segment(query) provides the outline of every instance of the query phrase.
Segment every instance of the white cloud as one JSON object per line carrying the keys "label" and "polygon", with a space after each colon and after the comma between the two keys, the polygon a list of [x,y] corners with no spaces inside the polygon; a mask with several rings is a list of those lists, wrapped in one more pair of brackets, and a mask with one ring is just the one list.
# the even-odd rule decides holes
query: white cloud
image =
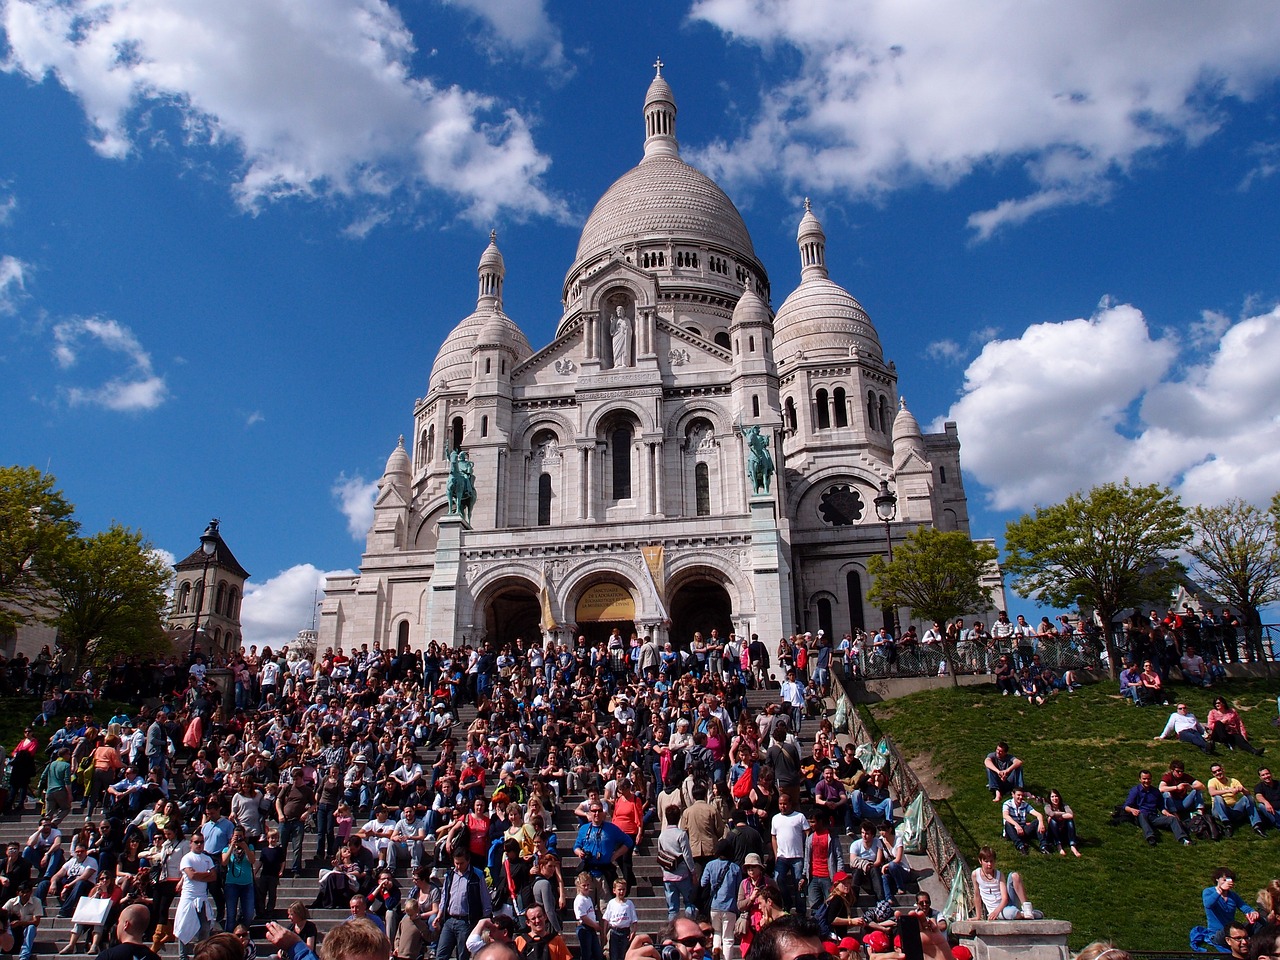
{"label": "white cloud", "polygon": [[990,342],[967,369],[962,395],[944,418],[960,423],[966,471],[988,489],[990,506],[1003,511],[1056,502],[1073,491],[1123,477],[1172,485],[1189,503],[1219,503],[1231,496],[1264,503],[1274,492],[1280,467],[1280,378],[1274,377],[1274,357],[1280,356],[1280,307],[1230,324],[1205,348],[1204,333],[1222,322],[1216,314],[1205,313],[1198,338],[1183,346],[1171,337],[1153,339],[1145,318],[1136,307],[1104,303],[1092,318],[1032,325],[1018,339]]}
{"label": "white cloud", "polygon": [[11,219],[14,212],[17,208],[17,198],[13,194],[0,199],[0,225],[6,225]]}
{"label": "white cloud", "polygon": [[928,359],[951,364],[959,363],[964,357],[964,350],[954,339],[942,339],[926,344],[925,355]]}
{"label": "white cloud", "polygon": [[691,14],[782,64],[796,63],[789,76],[763,90],[760,111],[737,140],[713,144],[700,158],[710,171],[733,181],[776,175],[798,186],[870,197],[921,181],[947,188],[974,171],[1016,165],[1028,179],[1027,195],[1007,199],[969,219],[978,239],[1058,205],[1105,200],[1115,179],[1150,151],[1209,137],[1222,121],[1222,105],[1233,99],[1248,99],[1274,80],[1280,67],[1280,20],[1272,3],[1256,1],[1222,5],[1185,2],[1082,0],[1067,4],[913,2],[889,0],[697,0]]}
{"label": "white cloud", "polygon": [[560,33],[550,20],[541,0],[445,0],[445,2],[465,9],[484,20],[496,39],[504,46],[517,51],[549,68],[559,71],[572,72],[566,60]]}
{"label": "white cloud", "polygon": [[415,39],[388,0],[224,0],[218,3],[188,3],[181,0],[63,0],[0,0],[0,17],[10,49],[4,67],[39,81],[51,75],[80,100],[93,130],[92,145],[105,158],[129,155],[156,110],[177,111],[187,147],[233,145],[244,159],[233,193],[246,210],[283,197],[341,197],[376,207],[394,203],[396,195],[431,188],[457,198],[471,217],[488,222],[499,209],[519,215],[564,215],[561,202],[548,195],[539,182],[550,161],[535,147],[527,119],[490,96],[412,75]]}
{"label": "white cloud", "polygon": [[269,645],[275,648],[295,641],[298,630],[312,628],[314,605],[322,594],[325,578],[332,575],[353,574],[351,570],[323,571],[311,564],[300,564],[289,568],[261,584],[247,583],[241,613],[241,622],[245,645]]}
{"label": "white cloud", "polygon": [[25,293],[26,280],[31,268],[29,264],[11,255],[0,256],[0,315],[15,313],[18,303]]}
{"label": "white cloud", "polygon": [[374,501],[377,491],[377,481],[366,482],[360,474],[349,478],[343,472],[334,482],[330,491],[347,520],[347,528],[353,539],[359,542],[364,540],[372,524],[374,512]]}
{"label": "white cloud", "polygon": [[259,411],[254,410],[246,418],[245,426],[248,428],[253,426],[265,420],[265,416]]}
{"label": "white cloud", "polygon": [[165,379],[154,372],[150,356],[130,329],[116,321],[97,317],[63,320],[54,326],[54,359],[61,368],[68,370],[79,365],[86,347],[97,347],[109,353],[123,355],[128,361],[128,371],[110,377],[98,387],[69,387],[66,392],[71,405],[94,405],[121,412],[135,412],[155,409],[165,402],[169,395]]}

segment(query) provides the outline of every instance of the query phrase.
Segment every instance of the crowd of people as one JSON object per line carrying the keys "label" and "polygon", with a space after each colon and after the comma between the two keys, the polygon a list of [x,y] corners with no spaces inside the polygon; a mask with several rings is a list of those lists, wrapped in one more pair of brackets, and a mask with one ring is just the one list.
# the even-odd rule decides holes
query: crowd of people
{"label": "crowd of people", "polygon": [[[248,649],[222,661],[128,660],[70,676],[55,654],[3,667],[5,683],[42,701],[10,764],[10,809],[21,811],[34,799],[44,816],[25,844],[11,845],[0,881],[24,960],[45,909],[73,919],[81,898],[110,903],[102,918],[80,924],[63,952],[105,944],[137,906],[147,908],[144,932],[154,950],[175,939],[183,960],[225,931],[253,950],[249,924],[277,916],[266,932],[286,960],[306,960],[318,940],[311,910],[349,910],[348,921],[380,931],[398,960],[467,958],[497,943],[535,960],[567,960],[570,935],[586,960],[644,960],[634,890],[660,879],[668,927],[646,946],[661,960],[672,943],[718,960],[760,956],[768,930],[790,928],[843,958],[892,950],[903,910],[935,935],[946,932],[927,895],[916,890],[885,768],[865,769],[850,745],[839,742],[822,708],[836,666],[854,674],[870,655],[891,662],[904,647],[955,644],[959,661],[1006,679],[1031,701],[1077,683],[1040,665],[1037,642],[1066,633],[1093,642],[1069,623],[1031,625],[1002,614],[992,626],[932,628],[922,637],[794,635],[769,646],[757,638],[696,634],[687,648],[615,632],[596,643],[484,645],[395,651],[367,645],[304,658],[297,650]],[[1001,831],[1019,849],[1081,855],[1073,810],[1055,789],[1037,810],[1023,783],[1021,762],[1003,742],[987,759],[988,781],[1001,812]],[[982,917],[1035,916],[1022,876],[997,870],[993,850],[984,848],[971,879]],[[1233,781],[1215,773],[1203,801],[1228,824],[1276,810],[1269,785],[1267,805],[1229,793]],[[1204,732],[1205,744],[1246,750],[1247,733],[1224,699]],[[314,877],[314,894],[278,907],[281,878]],[[1147,829],[1168,825],[1167,795],[1153,813],[1143,794],[1133,818]],[[661,876],[636,877],[635,854],[642,845],[656,857]],[[94,716],[102,698],[143,705],[132,715]],[[1196,730],[1172,721],[1167,731],[1188,743]],[[571,847],[556,830],[567,819],[578,821]],[[757,711],[746,709],[746,692],[768,689]],[[228,698],[208,673],[223,667]],[[475,705],[475,720],[459,721],[462,706]]]}
{"label": "crowd of people", "polygon": [[[768,650],[759,639],[696,635],[686,649],[615,633],[598,643],[455,647],[431,644],[424,651],[328,650],[314,658],[250,647],[224,662],[128,661],[71,677],[44,654],[22,674],[6,673],[43,704],[15,751],[10,802],[17,813],[35,801],[43,816],[25,843],[12,845],[2,881],[18,912],[55,912],[77,923],[64,952],[103,946],[133,906],[145,907],[152,951],[175,939],[184,960],[219,927],[250,942],[249,924],[283,914],[279,927],[314,949],[313,910],[339,909],[386,932],[396,958],[468,956],[507,934],[538,960],[567,960],[555,937],[575,936],[583,960],[625,960],[640,930],[632,894],[638,883],[662,883],[669,923],[691,922],[717,960],[745,956],[761,932],[784,917],[802,917],[845,953],[893,935],[898,905],[914,890],[885,769],[869,771],[835,736],[821,703],[830,690],[833,644],[821,632],[790,637]],[[314,877],[313,894],[304,901],[276,904],[282,878]],[[636,878],[635,851],[647,838],[661,876]],[[135,713],[98,717],[92,707],[104,699],[142,704]],[[571,845],[556,833],[558,816],[579,821]],[[83,899],[108,903],[99,918],[76,913]],[[761,710],[745,709],[749,688],[768,688]],[[208,672],[217,666],[230,684],[230,706]],[[462,706],[475,705],[475,719],[459,721]],[[17,945],[26,960],[34,934]]]}

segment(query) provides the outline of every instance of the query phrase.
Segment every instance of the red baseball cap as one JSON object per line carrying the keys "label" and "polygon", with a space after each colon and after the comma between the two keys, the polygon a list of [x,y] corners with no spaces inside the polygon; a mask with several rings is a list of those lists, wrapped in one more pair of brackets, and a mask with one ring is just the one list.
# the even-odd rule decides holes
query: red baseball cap
{"label": "red baseball cap", "polygon": [[973,956],[972,950],[968,947],[964,945],[958,945],[952,948],[952,952],[953,960],[972,960]]}
{"label": "red baseball cap", "polygon": [[859,949],[861,945],[858,939],[851,937],[845,937],[839,942],[838,947],[841,950]]}
{"label": "red baseball cap", "polygon": [[823,944],[825,952],[833,957],[838,954],[839,950],[838,944],[828,941]]}
{"label": "red baseball cap", "polygon": [[832,883],[837,883],[844,882],[850,879],[850,875],[847,872],[839,871],[831,877]]}
{"label": "red baseball cap", "polygon": [[887,952],[890,948],[890,942],[888,937],[883,931],[877,930],[872,930],[864,935],[863,943],[871,952]]}

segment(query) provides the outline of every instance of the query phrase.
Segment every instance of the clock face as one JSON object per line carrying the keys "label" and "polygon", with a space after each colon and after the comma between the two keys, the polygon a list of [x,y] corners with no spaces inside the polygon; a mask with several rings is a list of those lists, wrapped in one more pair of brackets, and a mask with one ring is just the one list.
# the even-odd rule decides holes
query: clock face
{"label": "clock face", "polygon": [[822,496],[819,505],[819,513],[824,521],[833,526],[851,525],[861,520],[865,511],[865,504],[859,492],[846,484],[836,484],[827,489]]}

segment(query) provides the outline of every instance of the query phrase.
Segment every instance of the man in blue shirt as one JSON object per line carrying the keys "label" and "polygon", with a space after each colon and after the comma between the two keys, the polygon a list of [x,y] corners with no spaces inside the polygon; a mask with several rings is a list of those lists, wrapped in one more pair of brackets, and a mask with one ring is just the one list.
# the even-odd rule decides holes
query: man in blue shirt
{"label": "man in blue shirt", "polygon": [[1138,784],[1130,790],[1123,809],[1142,829],[1149,845],[1154,846],[1157,842],[1155,831],[1158,826],[1170,829],[1174,836],[1180,843],[1188,846],[1191,842],[1179,817],[1170,814],[1164,810],[1161,794],[1152,784],[1152,773],[1148,770],[1141,770]]}
{"label": "man in blue shirt", "polygon": [[602,874],[610,889],[617,875],[614,863],[634,847],[634,839],[612,823],[605,821],[603,808],[599,801],[592,801],[588,808],[588,822],[580,827],[574,846],[574,853],[581,859],[584,869]]}
{"label": "man in blue shirt", "polygon": [[1213,874],[1214,885],[1204,889],[1202,899],[1206,917],[1206,924],[1213,942],[1221,947],[1226,947],[1225,935],[1228,927],[1233,923],[1237,911],[1242,912],[1251,928],[1258,923],[1260,915],[1256,910],[1252,910],[1234,890],[1235,876],[1233,871],[1226,867],[1219,867]]}

